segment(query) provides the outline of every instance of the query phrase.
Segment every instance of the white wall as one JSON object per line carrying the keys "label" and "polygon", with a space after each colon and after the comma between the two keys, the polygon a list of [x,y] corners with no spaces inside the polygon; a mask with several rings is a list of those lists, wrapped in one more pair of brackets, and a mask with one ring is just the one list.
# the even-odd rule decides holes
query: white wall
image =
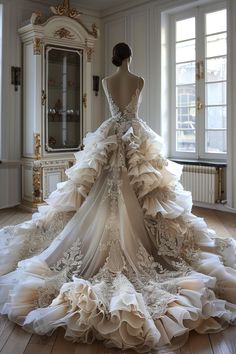
{"label": "white wall", "polygon": [[[3,7],[3,40],[2,93],[2,106],[0,146],[0,160],[3,160],[0,164],[0,208],[4,208],[19,204],[21,200],[21,168],[20,164],[22,145],[22,121],[21,88],[15,93],[14,87],[11,83],[11,66],[21,66],[21,42],[18,33],[18,29],[23,23],[29,19],[33,11],[41,10],[45,16],[49,11],[49,4],[53,5],[59,1],[36,1],[34,2],[26,0],[1,0]],[[95,129],[100,123],[104,114],[104,98],[100,91],[99,95],[93,99],[92,106],[93,123],[92,128]],[[103,55],[102,34],[96,43],[92,66],[93,74],[102,76],[103,66],[102,61]],[[80,18],[84,23],[90,27],[95,22],[100,29],[101,21],[94,13],[83,11],[85,14]]]}

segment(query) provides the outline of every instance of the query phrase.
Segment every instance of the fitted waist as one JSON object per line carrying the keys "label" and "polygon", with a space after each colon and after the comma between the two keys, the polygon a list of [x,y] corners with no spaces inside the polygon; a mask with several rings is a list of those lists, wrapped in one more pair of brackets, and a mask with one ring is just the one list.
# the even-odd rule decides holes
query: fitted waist
{"label": "fitted waist", "polygon": [[112,118],[117,120],[118,121],[126,121],[124,120],[128,121],[127,120],[137,119],[139,118],[137,113],[118,113],[120,114],[116,114],[112,115]]}

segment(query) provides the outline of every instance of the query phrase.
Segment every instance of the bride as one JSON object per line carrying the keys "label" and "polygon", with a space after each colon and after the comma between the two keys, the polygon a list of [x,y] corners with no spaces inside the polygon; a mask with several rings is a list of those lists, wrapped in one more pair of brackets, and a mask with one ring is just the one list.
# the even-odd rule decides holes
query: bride
{"label": "bride", "polygon": [[7,226],[0,231],[0,313],[20,325],[27,331],[39,334],[51,334],[57,327],[64,326],[66,339],[91,343],[96,339],[104,341],[104,345],[127,349],[132,348],[139,352],[145,352],[154,349],[177,348],[186,341],[189,331],[193,329],[199,333],[217,332],[236,322],[236,242],[232,239],[218,239],[212,230],[208,229],[203,219],[195,216],[191,213],[192,202],[190,193],[185,191],[179,182],[181,166],[163,157],[161,153],[162,140],[138,115],[144,80],[128,71],[132,55],[130,47],[124,43],[119,43],[114,47],[112,61],[118,68],[115,74],[102,80],[112,116],[93,133],[88,133],[84,140],[85,150],[75,153],[76,163],[66,171],[69,180],[58,184],[57,189],[47,198],[47,205],[41,206],[31,220],[15,226]]}

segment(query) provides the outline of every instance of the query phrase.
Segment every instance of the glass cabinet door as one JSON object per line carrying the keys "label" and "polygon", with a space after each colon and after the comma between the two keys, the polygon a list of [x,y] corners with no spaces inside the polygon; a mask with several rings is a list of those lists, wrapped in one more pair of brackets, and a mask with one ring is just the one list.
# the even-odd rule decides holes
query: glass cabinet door
{"label": "glass cabinet door", "polygon": [[46,110],[46,151],[51,152],[77,150],[82,142],[83,103],[82,102],[82,75],[83,51],[57,47],[47,46],[46,49]]}

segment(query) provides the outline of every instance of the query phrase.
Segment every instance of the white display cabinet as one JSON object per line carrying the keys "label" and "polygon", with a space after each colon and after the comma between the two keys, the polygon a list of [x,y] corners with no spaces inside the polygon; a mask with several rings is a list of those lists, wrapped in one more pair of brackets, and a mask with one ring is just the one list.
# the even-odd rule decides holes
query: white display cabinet
{"label": "white display cabinet", "polygon": [[34,211],[43,202],[56,187],[57,183],[66,180],[65,170],[74,163],[74,152],[80,149],[84,132],[91,131],[91,114],[92,80],[91,63],[95,42],[100,34],[95,24],[89,29],[80,21],[80,13],[75,9],[71,9],[69,1],[65,1],[60,5],[51,8],[52,14],[49,18],[44,19],[40,13],[33,13],[28,24],[18,30],[23,44],[23,145],[22,168],[22,206]]}

